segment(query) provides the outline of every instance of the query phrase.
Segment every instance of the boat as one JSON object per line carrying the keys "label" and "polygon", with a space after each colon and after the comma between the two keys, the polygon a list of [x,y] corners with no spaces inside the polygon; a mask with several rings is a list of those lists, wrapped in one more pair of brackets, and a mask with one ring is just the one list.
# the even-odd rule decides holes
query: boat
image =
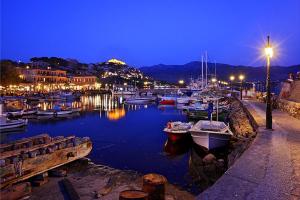
{"label": "boat", "polygon": [[37,113],[37,109],[33,108],[34,109],[24,109],[22,115],[32,115]]}
{"label": "boat", "polygon": [[152,97],[135,97],[127,99],[125,101],[126,104],[144,104],[151,103],[153,101]]}
{"label": "boat", "polygon": [[92,143],[89,137],[78,138],[74,136],[62,137],[64,136],[51,137],[47,134],[43,134],[32,137],[14,141],[13,143],[0,144],[1,178],[1,189],[13,184],[27,179],[50,170],[87,156],[92,151]]}
{"label": "boat", "polygon": [[160,105],[175,105],[176,103],[176,101],[177,97],[175,96],[163,96],[159,102]]}
{"label": "boat", "polygon": [[233,134],[227,125],[223,122],[218,121],[200,120],[190,129],[190,132],[193,140],[196,144],[209,150],[225,146],[228,144],[230,138]]}
{"label": "boat", "polygon": [[181,107],[182,110],[191,111],[203,111],[207,110],[208,106],[208,104],[203,104],[201,101],[197,100],[198,101],[194,101],[187,105]]}
{"label": "boat", "polygon": [[51,115],[55,116],[62,115],[72,114],[74,111],[72,109],[64,110],[56,110],[52,109],[54,110],[47,110],[43,111],[41,110],[37,111],[37,114],[40,115]]}
{"label": "boat", "polygon": [[14,120],[8,119],[4,116],[0,116],[0,130],[3,131],[8,131],[12,129],[18,128],[26,126],[28,121],[26,120],[28,119],[18,119]]}
{"label": "boat", "polygon": [[176,141],[181,139],[189,135],[189,130],[192,128],[193,124],[194,123],[188,122],[190,123],[179,122],[181,121],[177,121],[175,122],[168,122],[166,128],[164,128],[164,132],[168,135],[168,138],[172,141]]}
{"label": "boat", "polygon": [[9,111],[7,112],[7,116],[12,117],[21,117],[23,114],[23,109],[19,109],[17,110]]}

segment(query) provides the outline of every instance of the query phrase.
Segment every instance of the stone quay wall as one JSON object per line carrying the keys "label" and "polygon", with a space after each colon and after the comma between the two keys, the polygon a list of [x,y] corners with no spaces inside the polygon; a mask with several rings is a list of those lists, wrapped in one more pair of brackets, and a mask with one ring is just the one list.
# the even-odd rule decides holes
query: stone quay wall
{"label": "stone quay wall", "polygon": [[234,134],[234,136],[231,141],[231,145],[232,145],[230,154],[228,156],[228,167],[232,166],[234,163],[242,154],[249,146],[255,137],[257,133],[256,131],[258,127],[257,123],[256,122],[250,113],[244,105],[236,98],[232,98],[230,104],[229,114],[228,119],[230,126],[230,127]]}
{"label": "stone quay wall", "polygon": [[291,101],[284,99],[279,99],[278,104],[278,108],[281,110],[286,112],[292,116],[298,119],[300,119],[300,103],[298,102]]}

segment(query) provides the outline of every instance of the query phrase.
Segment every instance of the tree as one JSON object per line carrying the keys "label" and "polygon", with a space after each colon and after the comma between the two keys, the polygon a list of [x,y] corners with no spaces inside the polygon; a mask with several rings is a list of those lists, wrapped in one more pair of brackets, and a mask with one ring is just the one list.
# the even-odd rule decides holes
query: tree
{"label": "tree", "polygon": [[20,80],[19,75],[16,67],[17,65],[18,64],[9,60],[2,60],[0,63],[0,84],[3,86],[7,86],[7,85],[20,83],[21,79]]}

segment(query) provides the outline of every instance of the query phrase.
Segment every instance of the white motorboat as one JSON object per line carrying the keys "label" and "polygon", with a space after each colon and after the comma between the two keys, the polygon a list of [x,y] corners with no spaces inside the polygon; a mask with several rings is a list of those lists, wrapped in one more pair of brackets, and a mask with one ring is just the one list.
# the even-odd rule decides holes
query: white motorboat
{"label": "white motorboat", "polygon": [[208,108],[208,104],[204,104],[199,101],[196,101],[188,105],[182,106],[181,109],[189,111],[203,111],[207,109]]}
{"label": "white motorboat", "polygon": [[42,111],[40,110],[36,112],[38,113],[36,114],[41,115],[52,115],[54,116],[63,115],[71,114],[75,111],[71,110],[58,110],[60,111],[54,110],[48,110]]}
{"label": "white motorboat", "polygon": [[179,97],[176,99],[177,103],[178,104],[187,104],[191,101],[191,97]]}
{"label": "white motorboat", "polygon": [[22,109],[20,110],[8,111],[7,114],[8,116],[13,117],[21,117],[23,114],[23,110]]}
{"label": "white motorboat", "polygon": [[166,132],[170,140],[175,141],[176,141],[188,135],[189,130],[192,128],[193,124],[194,123],[188,122],[190,123],[179,122],[181,121],[178,121],[174,122],[168,122],[166,128],[164,128],[164,132]]}
{"label": "white motorboat", "polygon": [[32,115],[37,113],[37,109],[24,109],[22,115]]}
{"label": "white motorboat", "polygon": [[2,131],[6,131],[12,129],[18,128],[26,126],[28,121],[23,119],[12,120],[5,118],[7,117],[1,116],[0,117],[0,130]]}
{"label": "white motorboat", "polygon": [[145,104],[150,103],[154,100],[153,99],[152,97],[133,97],[135,98],[130,98],[126,100],[125,101],[126,104]]}
{"label": "white motorboat", "polygon": [[233,134],[230,130],[229,128],[224,122],[216,121],[200,120],[190,129],[191,135],[194,142],[195,143],[200,146],[204,147],[209,150],[225,146],[228,144],[230,138]]}

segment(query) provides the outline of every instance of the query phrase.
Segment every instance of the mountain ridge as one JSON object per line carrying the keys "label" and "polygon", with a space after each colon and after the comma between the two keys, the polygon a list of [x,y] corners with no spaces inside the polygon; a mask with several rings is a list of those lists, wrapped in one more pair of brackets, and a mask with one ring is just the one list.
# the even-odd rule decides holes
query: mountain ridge
{"label": "mountain ridge", "polygon": [[[172,65],[160,64],[151,66],[147,66],[139,68],[144,74],[152,77],[157,80],[167,81],[172,83],[176,83],[182,79],[188,81],[191,77],[196,78],[201,76],[201,61],[194,61],[181,65]],[[263,66],[257,67],[248,66],[223,64],[221,63],[216,63],[217,79],[228,80],[230,75],[235,75],[236,77],[240,74],[244,74],[246,78],[246,81],[264,81],[266,78],[266,67]],[[300,71],[300,63],[299,65],[285,66],[271,66],[271,80],[283,80],[287,78],[289,73],[295,73]],[[208,69],[209,77],[214,74],[215,63],[208,63]],[[204,64],[204,75],[205,73],[205,62]]]}

